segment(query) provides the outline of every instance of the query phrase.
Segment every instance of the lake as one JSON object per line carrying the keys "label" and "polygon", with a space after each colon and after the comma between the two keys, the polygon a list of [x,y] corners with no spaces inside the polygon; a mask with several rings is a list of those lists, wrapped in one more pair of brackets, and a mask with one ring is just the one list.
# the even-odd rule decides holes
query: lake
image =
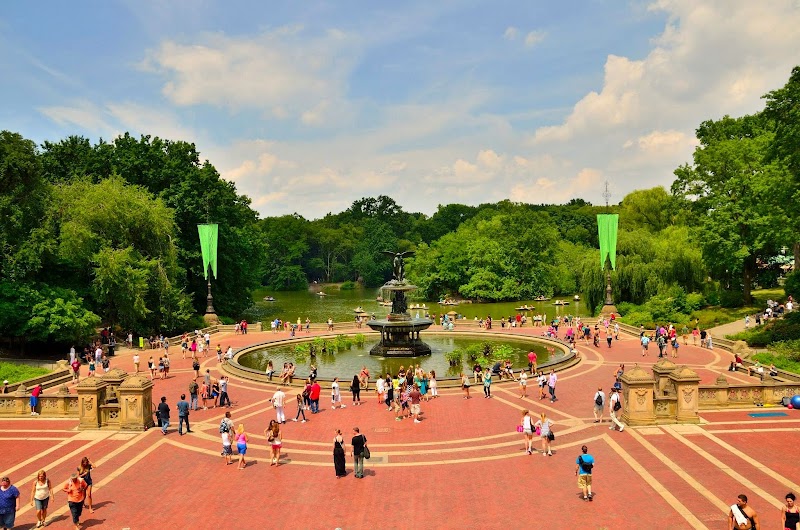
{"label": "lake", "polygon": [[[380,288],[368,289],[340,290],[334,285],[324,285],[323,289],[327,296],[321,296],[309,290],[303,291],[272,291],[265,289],[258,289],[254,294],[254,306],[245,313],[248,320],[267,322],[276,318],[296,322],[299,317],[303,323],[308,316],[313,323],[325,322],[330,317],[336,322],[352,321],[355,317],[355,309],[360,306],[369,314],[375,314],[377,318],[385,318],[391,307],[382,306],[375,300],[380,294]],[[526,311],[519,311],[515,309],[524,305],[532,309],[527,312],[529,318],[535,314],[545,314],[549,318],[558,315],[590,316],[590,312],[583,302],[573,300],[572,295],[543,302],[525,300],[514,302],[480,303],[462,303],[454,306],[440,305],[437,301],[409,300],[409,306],[416,304],[425,304],[431,314],[439,315],[453,310],[469,319],[484,318],[490,314],[499,327],[499,318],[512,316],[519,312],[525,315]],[[557,299],[567,301],[571,304],[567,306],[556,306],[552,303]],[[266,302],[262,299],[267,296],[275,297],[275,302]],[[409,309],[413,316],[417,309]]]}

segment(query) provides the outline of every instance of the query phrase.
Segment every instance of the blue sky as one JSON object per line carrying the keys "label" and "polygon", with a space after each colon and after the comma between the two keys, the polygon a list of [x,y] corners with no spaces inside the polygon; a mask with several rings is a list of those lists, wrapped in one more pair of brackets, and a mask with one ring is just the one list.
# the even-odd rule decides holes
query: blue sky
{"label": "blue sky", "polygon": [[108,140],[125,131],[191,141],[266,216],[297,212],[311,219],[342,210],[359,197],[389,194],[408,211],[434,212],[437,205],[455,202],[470,204],[508,199],[525,202],[565,202],[576,196],[598,203],[603,183],[608,179],[615,203],[632,189],[671,184],[673,168],[691,159],[695,129],[702,120],[757,111],[763,106],[760,95],[784,84],[800,56],[800,4],[791,0],[760,3],[740,0],[696,2],[680,0],[552,2],[457,1],[386,3],[361,1],[326,2],[98,1],[79,2],[0,2],[0,68],[3,72],[0,126],[40,142],[75,134]]}

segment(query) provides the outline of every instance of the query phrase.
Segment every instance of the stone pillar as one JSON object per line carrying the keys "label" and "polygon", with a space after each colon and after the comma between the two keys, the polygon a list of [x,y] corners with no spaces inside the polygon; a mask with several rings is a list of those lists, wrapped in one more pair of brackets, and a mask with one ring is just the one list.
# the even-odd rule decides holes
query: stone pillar
{"label": "stone pillar", "polygon": [[677,404],[676,419],[678,423],[699,423],[700,419],[698,415],[699,397],[698,389],[700,378],[693,370],[684,365],[669,374],[669,378],[675,386],[677,397]]}
{"label": "stone pillar", "polygon": [[719,407],[727,407],[729,403],[729,391],[730,385],[727,378],[724,374],[720,374],[715,380],[716,392],[716,405]]}
{"label": "stone pillar", "polygon": [[69,389],[64,383],[58,387],[56,395],[59,404],[57,414],[59,416],[66,416],[70,415],[69,405],[70,401],[69,398],[70,394]]}
{"label": "stone pillar", "polygon": [[101,427],[101,413],[100,406],[105,403],[105,396],[107,383],[98,377],[87,377],[78,383],[76,387],[79,400],[79,429],[97,429]]}
{"label": "stone pillar", "polygon": [[677,368],[676,364],[665,357],[660,359],[652,368],[656,384],[656,397],[663,397],[667,395],[667,390],[669,386],[669,374]]}
{"label": "stone pillar", "polygon": [[652,425],[656,424],[654,404],[655,380],[651,374],[641,368],[636,364],[633,369],[625,372],[620,379],[622,384],[624,402],[623,407],[622,421],[629,425]]}
{"label": "stone pillar", "polygon": [[[118,392],[120,421],[119,425],[121,430],[143,431],[154,426],[152,398],[153,383],[146,377],[139,375],[133,375],[126,378],[119,387]],[[177,418],[177,411],[174,416]]]}
{"label": "stone pillar", "polygon": [[105,403],[118,402],[118,389],[121,384],[128,375],[125,371],[120,368],[114,368],[99,377],[104,381],[108,384]]}
{"label": "stone pillar", "polygon": [[13,392],[13,395],[16,399],[14,410],[15,415],[30,415],[29,400],[30,394],[24,384],[20,384],[15,392]]}

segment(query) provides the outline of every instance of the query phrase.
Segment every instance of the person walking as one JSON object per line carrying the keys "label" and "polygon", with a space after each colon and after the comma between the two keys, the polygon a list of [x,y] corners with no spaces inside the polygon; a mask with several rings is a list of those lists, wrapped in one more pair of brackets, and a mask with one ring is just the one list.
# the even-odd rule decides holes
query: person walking
{"label": "person walking", "polygon": [[282,445],[282,441],[280,429],[280,425],[276,420],[272,420],[269,426],[265,431],[265,435],[270,445],[271,453],[271,466],[279,466],[280,453]]}
{"label": "person walking", "polygon": [[84,504],[86,490],[87,486],[84,480],[77,473],[73,473],[62,490],[67,494],[68,506],[71,513],[73,523],[76,530],[81,530],[80,521]]}
{"label": "person walking", "polygon": [[93,480],[91,474],[92,469],[95,467],[87,457],[83,457],[77,470],[79,477],[86,483],[86,499],[85,506],[89,509],[90,513],[94,513],[93,507],[92,494]]}
{"label": "person walking", "polygon": [[591,490],[592,486],[592,474],[594,462],[593,456],[588,453],[588,449],[586,445],[581,446],[581,453],[576,460],[576,468],[575,473],[578,478],[578,485],[582,492],[584,501],[593,501],[593,495]]}
{"label": "person walking", "polygon": [[790,492],[785,497],[786,506],[781,507],[783,528],[787,530],[800,530],[800,511],[795,503],[796,499],[795,495]]}
{"label": "person walking", "polygon": [[547,376],[545,376],[543,372],[540,371],[537,378],[537,383],[540,390],[540,399],[546,399]]}
{"label": "person walking", "polygon": [[594,423],[602,423],[603,416],[606,397],[601,387],[598,387],[597,391],[594,397],[594,416],[595,418]]}
{"label": "person walking", "polygon": [[532,419],[529,414],[529,410],[523,408],[522,412],[522,416],[520,424],[525,440],[525,446],[527,454],[532,455],[533,433],[534,429]]}
{"label": "person walking", "polygon": [[200,388],[200,395],[202,402],[202,406],[203,410],[207,410],[207,401],[209,397],[210,392],[210,388],[204,381]]}
{"label": "person walking", "polygon": [[735,504],[731,505],[728,520],[728,530],[761,530],[761,526],[756,511],[748,505],[748,499],[746,495],[741,494],[737,496],[737,500]]}
{"label": "person walking", "polygon": [[241,470],[245,468],[246,466],[245,456],[247,451],[247,436],[245,432],[243,423],[239,425],[236,431],[236,439],[237,449],[239,456],[239,460],[238,469]]}
{"label": "person walking", "polygon": [[178,412],[179,426],[179,435],[183,435],[182,427],[185,422],[186,428],[186,433],[190,433],[194,432],[190,428],[189,419],[190,403],[185,400],[185,393],[180,395],[181,400],[176,404],[176,408]]}
{"label": "person walking", "polygon": [[219,430],[222,442],[222,449],[221,456],[223,456],[224,462],[228,465],[232,463],[232,448],[233,424],[232,420],[230,419],[231,413],[227,411],[220,424]]}
{"label": "person walking", "polygon": [[356,406],[361,404],[360,397],[361,382],[360,381],[358,375],[354,375],[350,388],[352,395],[353,405]]}
{"label": "person walking", "polygon": [[551,403],[557,402],[556,391],[557,376],[552,369],[548,378],[548,390],[550,395],[550,399]]}
{"label": "person walking", "polygon": [[463,399],[470,399],[470,385],[471,385],[469,377],[462,373],[461,375],[462,389],[464,393]]}
{"label": "person walking", "polygon": [[337,403],[339,404],[339,408],[345,408],[346,406],[342,403],[340,390],[339,379],[338,377],[335,377],[331,385],[331,389],[332,409],[337,409]]}
{"label": "person walking", "polygon": [[319,401],[321,393],[321,386],[316,380],[312,382],[309,392],[309,396],[311,411],[312,414],[317,414],[319,411]]}
{"label": "person walking", "polygon": [[220,378],[220,398],[219,402],[221,407],[224,406],[228,408],[232,407],[231,401],[229,397],[228,390],[229,379],[227,375]]}
{"label": "person walking", "polygon": [[36,528],[42,527],[46,525],[46,519],[49,502],[54,496],[51,482],[48,477],[45,470],[39,470],[36,481],[32,484],[30,505],[36,508],[37,523]]}
{"label": "person walking", "polygon": [[276,421],[281,424],[286,423],[285,416],[284,408],[285,398],[285,394],[279,386],[272,398],[272,404],[275,409],[276,413]]}
{"label": "person walking", "polygon": [[487,367],[483,374],[483,390],[486,398],[491,398],[491,394],[492,374]]}
{"label": "person walking", "polygon": [[333,457],[335,472],[337,479],[346,476],[345,443],[340,429],[336,429],[335,433],[333,452]]}
{"label": "person walking", "polygon": [[296,394],[297,407],[297,411],[296,415],[293,419],[294,422],[297,422],[299,417],[302,415],[303,418],[301,423],[305,423],[307,420],[305,414],[305,406],[302,394]]}
{"label": "person walking", "polygon": [[190,410],[198,410],[198,393],[199,387],[195,379],[192,379],[189,385],[190,399]]}
{"label": "person walking", "polygon": [[619,392],[617,388],[612,388],[612,393],[609,402],[609,411],[612,424],[609,429],[614,431],[617,426],[621,433],[624,429],[624,425],[618,420],[617,414],[621,413],[622,407]]}
{"label": "person walking", "polygon": [[414,418],[414,423],[416,424],[421,423],[420,417],[421,411],[420,409],[421,405],[421,393],[419,388],[415,383],[409,393],[410,404],[411,403],[410,409],[410,413]]}
{"label": "person walking", "polygon": [[167,434],[167,429],[169,425],[170,415],[170,409],[166,401],[167,397],[162,396],[159,403],[157,412],[161,425],[162,434],[165,435]]}
{"label": "person walking", "polygon": [[543,411],[534,426],[539,433],[541,439],[542,453],[543,455],[552,456],[551,448],[552,422],[547,418],[545,413]]}
{"label": "person walking", "polygon": [[642,333],[640,340],[641,345],[642,349],[642,356],[646,356],[647,354],[649,344],[650,340],[648,336],[646,334]]}
{"label": "person walking", "polygon": [[19,491],[16,487],[12,485],[9,477],[5,476],[0,479],[0,523],[3,529],[12,529],[15,523],[16,513],[20,509]]}
{"label": "person walking", "polygon": [[354,466],[355,478],[364,478],[364,451],[367,441],[366,437],[360,433],[359,427],[353,427],[353,437],[351,441],[351,455],[354,459]]}

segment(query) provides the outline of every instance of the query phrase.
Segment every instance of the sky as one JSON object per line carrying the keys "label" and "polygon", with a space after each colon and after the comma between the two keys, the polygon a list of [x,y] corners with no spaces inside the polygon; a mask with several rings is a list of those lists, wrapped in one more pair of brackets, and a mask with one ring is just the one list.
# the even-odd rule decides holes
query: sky
{"label": "sky", "polygon": [[245,195],[262,217],[297,213],[311,220],[342,211],[358,198],[389,195],[406,211],[433,214],[439,205],[495,202],[564,203],[576,197],[601,205],[604,182],[608,182],[613,204],[635,189],[671,185],[674,168],[691,161],[697,127],[703,120],[753,113],[763,108],[762,94],[785,85],[800,56],[800,0],[641,1],[601,0],[546,2],[491,0],[326,1],[90,0],[75,2],[44,0],[37,2],[0,2],[0,126],[40,143],[77,135],[108,141],[125,132],[188,141]]}

